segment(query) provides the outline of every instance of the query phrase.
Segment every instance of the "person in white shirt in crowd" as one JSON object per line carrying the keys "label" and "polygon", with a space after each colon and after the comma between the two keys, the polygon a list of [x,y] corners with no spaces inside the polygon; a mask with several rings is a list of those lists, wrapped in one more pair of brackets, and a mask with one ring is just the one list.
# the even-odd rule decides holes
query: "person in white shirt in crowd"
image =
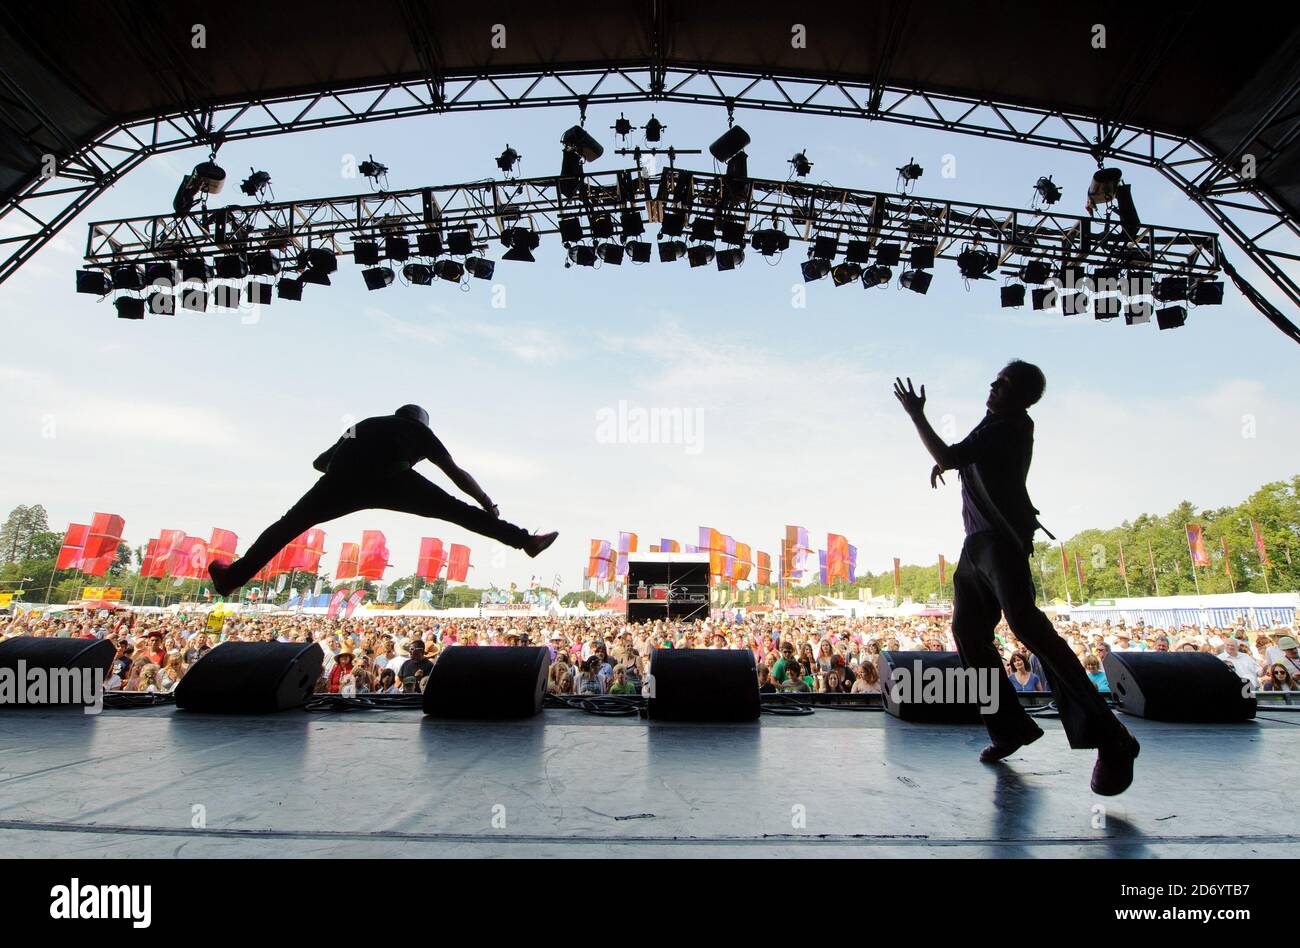
{"label": "person in white shirt in crowd", "polygon": [[1237,639],[1229,637],[1224,642],[1224,651],[1217,656],[1232,668],[1241,678],[1250,682],[1253,691],[1257,685],[1261,672],[1259,663],[1240,648],[1240,644]]}
{"label": "person in white shirt in crowd", "polygon": [[1282,664],[1287,670],[1289,675],[1293,678],[1300,675],[1300,648],[1295,638],[1290,635],[1284,634],[1277,636],[1275,645],[1268,646],[1265,652],[1266,665]]}

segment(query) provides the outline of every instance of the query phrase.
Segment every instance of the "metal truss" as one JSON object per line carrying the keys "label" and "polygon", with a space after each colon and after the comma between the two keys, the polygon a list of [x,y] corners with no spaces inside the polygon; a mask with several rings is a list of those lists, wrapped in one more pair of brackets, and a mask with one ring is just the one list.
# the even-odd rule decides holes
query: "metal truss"
{"label": "metal truss", "polygon": [[[520,228],[542,235],[561,233],[566,217],[578,226],[579,239],[570,231],[565,242],[637,239],[647,223],[660,224],[661,239],[742,245],[757,231],[776,228],[797,242],[823,241],[816,254],[829,261],[849,251],[849,241],[858,241],[858,261],[892,243],[898,256],[920,246],[932,247],[935,258],[955,260],[964,249],[979,249],[1010,275],[1031,259],[1049,262],[1054,270],[1069,267],[1203,278],[1217,274],[1222,264],[1217,234],[1148,224],[1129,234],[1115,217],[1094,218],[1058,213],[1048,208],[1019,209],[791,181],[743,178],[672,168],[651,177],[636,168],[564,178],[555,176],[479,182],[338,197],[203,209],[183,215],[148,216],[91,223],[86,250],[88,264],[104,268],[270,250],[290,269],[298,268],[303,250],[324,247],[343,257],[352,253],[356,241],[438,232],[442,246],[451,231],[468,231],[476,254]],[[728,233],[727,223],[742,225]]]}
{"label": "metal truss", "polygon": [[[169,151],[292,132],[444,112],[660,101],[851,117],[904,124],[1089,154],[1098,160],[1129,162],[1155,168],[1196,202],[1295,305],[1300,306],[1300,228],[1275,199],[1256,184],[1271,160],[1297,133],[1297,120],[1286,96],[1270,114],[1267,127],[1252,131],[1235,154],[1219,158],[1194,140],[1057,110],[1036,109],[871,82],[851,82],[799,76],[775,77],[699,66],[667,65],[657,60],[639,65],[455,76],[426,74],[380,84],[245,101],[198,111],[191,109],[110,129],[86,146],[59,156],[55,176],[33,179],[0,208],[1,282],[98,196],[147,157]],[[1256,157],[1255,178],[1243,178],[1237,161],[1267,131],[1273,147]]]}

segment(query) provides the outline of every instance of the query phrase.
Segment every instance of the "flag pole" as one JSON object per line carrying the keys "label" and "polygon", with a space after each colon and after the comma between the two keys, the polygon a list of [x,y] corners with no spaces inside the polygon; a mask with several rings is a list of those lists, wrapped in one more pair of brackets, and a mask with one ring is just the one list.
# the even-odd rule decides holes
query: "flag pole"
{"label": "flag pole", "polygon": [[1126,597],[1130,596],[1130,591],[1127,576],[1127,569],[1123,551],[1122,539],[1118,541],[1119,545],[1121,573],[1124,584]]}
{"label": "flag pole", "polygon": [[1155,566],[1153,553],[1149,538],[1147,540],[1149,559],[1149,565],[1155,589],[1155,594],[1158,598],[1160,595],[1158,580],[1158,574]]}
{"label": "flag pole", "polygon": [[1185,538],[1189,552],[1190,563],[1197,595],[1200,596],[1199,580],[1196,570],[1196,560],[1194,552],[1190,542],[1190,535],[1187,529],[1189,525],[1185,524],[1184,530]]}

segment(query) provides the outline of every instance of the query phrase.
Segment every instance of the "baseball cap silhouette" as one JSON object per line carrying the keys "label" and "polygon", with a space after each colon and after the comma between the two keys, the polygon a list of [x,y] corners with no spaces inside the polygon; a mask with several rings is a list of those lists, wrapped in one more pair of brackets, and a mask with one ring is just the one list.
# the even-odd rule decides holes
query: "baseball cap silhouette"
{"label": "baseball cap silhouette", "polygon": [[426,426],[429,426],[429,415],[422,407],[412,404],[408,404],[400,407],[393,414],[414,420]]}

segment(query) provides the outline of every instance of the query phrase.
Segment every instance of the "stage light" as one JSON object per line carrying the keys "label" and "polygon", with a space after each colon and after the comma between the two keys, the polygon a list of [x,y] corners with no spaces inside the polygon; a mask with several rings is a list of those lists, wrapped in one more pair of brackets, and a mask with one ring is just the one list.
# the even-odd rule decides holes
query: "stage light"
{"label": "stage light", "polygon": [[268,172],[255,170],[250,167],[250,176],[241,183],[240,189],[243,193],[251,198],[256,198],[271,185],[271,178]]}
{"label": "stage light", "polygon": [[583,238],[583,230],[580,218],[576,216],[560,217],[558,228],[562,242],[566,244],[579,243]]}
{"label": "stage light", "polygon": [[405,236],[395,235],[390,235],[385,240],[384,254],[386,258],[400,262],[408,259],[410,252],[410,242]]}
{"label": "stage light", "polygon": [[272,286],[269,282],[250,280],[245,287],[245,296],[250,305],[269,305],[272,301]]}
{"label": "stage light", "polygon": [[237,255],[224,255],[216,257],[214,261],[216,276],[222,279],[242,279],[248,275],[248,264],[243,258]]}
{"label": "stage light", "polygon": [[923,295],[927,292],[932,281],[932,274],[926,270],[918,269],[911,269],[903,272],[900,277],[900,285],[904,288]]}
{"label": "stage light", "polygon": [[847,241],[845,257],[846,262],[864,264],[868,262],[870,257],[870,242],[866,240],[854,240]]}
{"label": "stage light", "polygon": [[375,267],[380,261],[380,244],[373,241],[355,241],[352,245],[352,259],[361,267]]}
{"label": "stage light", "polygon": [[718,252],[715,259],[718,271],[728,271],[733,270],[743,265],[744,259],[744,251],[740,248],[735,248]]}
{"label": "stage light", "polygon": [[714,226],[714,222],[712,218],[698,216],[692,221],[690,238],[697,241],[712,241],[716,240]]}
{"label": "stage light", "polygon": [[751,237],[750,245],[763,256],[772,256],[788,249],[790,242],[789,236],[779,229],[773,228],[757,230]]}
{"label": "stage light", "polygon": [[1126,325],[1133,325],[1149,323],[1153,312],[1153,307],[1151,303],[1146,301],[1130,301],[1124,313]]}
{"label": "stage light", "polygon": [[476,256],[470,256],[465,259],[465,269],[472,277],[482,280],[491,280],[494,274],[495,262],[487,258]]}
{"label": "stage light", "polygon": [[213,292],[213,305],[218,308],[231,309],[238,309],[240,304],[240,291],[238,287],[221,284],[214,287]]}
{"label": "stage light", "polygon": [[660,141],[662,136],[662,132],[668,127],[662,123],[652,114],[644,128],[646,141],[653,143]]}
{"label": "stage light", "polygon": [[515,164],[520,160],[521,155],[507,144],[504,150],[496,159],[496,164],[500,171],[504,173],[509,173],[513,171]]}
{"label": "stage light", "polygon": [[630,256],[633,263],[638,264],[642,264],[650,261],[652,249],[650,243],[643,241],[637,241],[633,240],[628,242],[624,247]]}
{"label": "stage light", "polygon": [[1123,274],[1121,269],[1116,267],[1097,267],[1088,275],[1093,293],[1118,292],[1124,289],[1122,278]]}
{"label": "stage light", "polygon": [[150,294],[147,299],[147,307],[149,312],[156,315],[174,316],[175,312],[175,297],[172,293],[159,291]]}
{"label": "stage light", "polygon": [[805,282],[811,282],[825,278],[831,270],[831,266],[828,260],[820,258],[811,258],[801,263],[801,270],[803,278]]}
{"label": "stage light", "polygon": [[957,261],[961,274],[966,280],[979,279],[991,279],[990,275],[997,267],[997,257],[992,253],[982,249],[968,248],[959,253]]}
{"label": "stage light", "polygon": [[464,275],[464,266],[459,262],[448,259],[435,261],[433,267],[434,275],[445,281],[459,283]]}
{"label": "stage light", "polygon": [[869,289],[875,287],[888,285],[892,279],[892,268],[885,266],[873,265],[864,269],[862,275],[862,281],[864,288]]}
{"label": "stage light", "polygon": [[358,171],[365,177],[378,184],[380,178],[385,178],[389,170],[387,166],[373,159],[373,155],[368,155],[368,159],[358,165]]}
{"label": "stage light", "polygon": [[518,262],[536,262],[532,252],[540,245],[540,236],[533,230],[521,227],[514,227],[506,230],[501,236],[501,242],[510,249],[503,255],[503,259]]}
{"label": "stage light", "polygon": [[640,236],[644,233],[644,223],[639,213],[634,210],[629,210],[621,212],[620,225],[620,229],[623,237],[628,238]]}
{"label": "stage light", "polygon": [[335,253],[330,249],[322,247],[308,249],[300,253],[298,259],[298,267],[315,270],[327,274],[335,272],[337,268],[337,258]]}
{"label": "stage light", "polygon": [[1224,285],[1223,281],[1200,280],[1195,283],[1191,296],[1191,302],[1195,305],[1221,305],[1224,297]]}
{"label": "stage light", "polygon": [[595,248],[588,245],[579,244],[570,248],[568,252],[568,259],[570,263],[586,267],[594,267],[598,257]]}
{"label": "stage light", "polygon": [[727,162],[724,174],[725,201],[730,204],[737,204],[747,198],[751,190],[748,180],[747,153],[741,150]]}
{"label": "stage light", "polygon": [[614,222],[609,214],[605,213],[589,216],[589,231],[592,236],[599,239],[608,239],[613,237],[615,232]]}
{"label": "stage light", "polygon": [[838,241],[835,236],[819,234],[814,239],[810,256],[829,260],[834,258],[838,252]]}
{"label": "stage light", "polygon": [[1049,206],[1058,202],[1061,198],[1062,194],[1061,190],[1052,180],[1051,175],[1040,177],[1034,187],[1037,197],[1044,204]]}
{"label": "stage light", "polygon": [[212,270],[202,258],[187,258],[180,261],[181,277],[183,281],[206,282],[212,278]]}
{"label": "stage light", "polygon": [[1091,212],[1097,207],[1109,203],[1115,199],[1117,191],[1123,172],[1117,168],[1101,168],[1094,174],[1087,192],[1087,209]]}
{"label": "stage light", "polygon": [[297,278],[285,277],[276,282],[276,292],[278,298],[290,301],[299,301],[302,299],[303,287],[303,281]]}
{"label": "stage light", "polygon": [[144,270],[145,285],[152,287],[173,287],[176,282],[176,270],[173,264],[169,262],[152,262],[146,264]]}
{"label": "stage light", "polygon": [[750,144],[751,139],[748,133],[739,125],[733,125],[709,146],[709,151],[715,160],[724,164]]}
{"label": "stage light", "polygon": [[882,243],[877,247],[876,254],[876,262],[880,265],[890,267],[898,265],[901,258],[901,245],[894,243]]}
{"label": "stage light", "polygon": [[205,161],[196,165],[191,173],[183,177],[173,200],[173,210],[178,215],[186,214],[192,209],[194,202],[199,194],[218,194],[223,187],[226,174],[222,168],[211,161]]}
{"label": "stage light", "polygon": [[570,199],[576,197],[580,188],[583,171],[583,165],[580,156],[574,152],[566,151],[562,155],[562,161],[560,175],[558,181],[558,191],[561,197]]}
{"label": "stage light", "polygon": [[1022,284],[1009,284],[1001,286],[1000,290],[1001,304],[1002,308],[1014,308],[1023,306],[1025,299],[1025,293],[1026,287]]}
{"label": "stage light", "polygon": [[833,267],[831,274],[833,282],[835,286],[843,286],[857,281],[862,276],[862,269],[860,265],[846,262]]}
{"label": "stage light", "polygon": [[373,291],[387,288],[394,280],[395,274],[392,269],[385,267],[374,267],[361,271],[367,290]]}
{"label": "stage light", "polygon": [[417,235],[417,248],[419,255],[429,257],[439,256],[444,250],[440,233],[432,231]]}
{"label": "stage light", "polygon": [[900,190],[905,191],[918,179],[923,175],[923,168],[911,158],[908,163],[896,169],[898,173],[897,184]]}
{"label": "stage light", "polygon": [[597,246],[597,254],[603,263],[611,265],[618,266],[622,264],[625,251],[622,245],[614,243],[602,243]]}
{"label": "stage light", "polygon": [[1168,302],[1184,300],[1188,300],[1188,279],[1184,277],[1166,277],[1156,283],[1152,294],[1157,301]]}
{"label": "stage light", "polygon": [[278,274],[281,269],[281,262],[271,251],[260,251],[250,255],[248,259],[248,267],[251,274],[259,276],[270,276]]}
{"label": "stage light", "polygon": [[181,298],[181,302],[182,308],[198,312],[206,312],[208,303],[208,296],[207,292],[195,287],[187,287],[182,291]]}
{"label": "stage light", "polygon": [[935,244],[916,244],[911,248],[909,256],[910,268],[916,270],[931,269],[934,263],[936,248]]}
{"label": "stage light", "polygon": [[303,283],[324,286],[331,286],[331,281],[329,273],[323,269],[309,266],[302,271],[300,278]]}
{"label": "stage light", "polygon": [[427,265],[415,263],[404,265],[402,272],[403,276],[406,281],[411,284],[424,286],[431,285],[433,278],[433,269]]}
{"label": "stage light", "polygon": [[1163,330],[1178,328],[1185,324],[1188,310],[1182,306],[1171,306],[1156,310],[1155,315],[1158,329]]}
{"label": "stage light", "polygon": [[1131,195],[1131,186],[1127,184],[1121,184],[1116,190],[1116,206],[1119,219],[1126,233],[1131,240],[1136,240],[1141,226],[1140,219]]}
{"label": "stage light", "polygon": [[1034,310],[1041,310],[1054,308],[1056,301],[1056,287],[1048,286],[1033,289],[1031,296],[1031,305]]}
{"label": "stage light", "polygon": [[118,318],[142,320],[144,316],[145,302],[142,298],[130,296],[120,296],[114,300]]}
{"label": "stage light", "polygon": [[685,229],[686,215],[683,210],[665,211],[661,219],[660,236],[681,236]]}
{"label": "stage light", "polygon": [[689,263],[691,268],[701,267],[713,262],[715,255],[715,251],[712,246],[705,244],[699,244],[689,248],[687,254]]}
{"label": "stage light", "polygon": [[720,226],[720,239],[726,243],[742,247],[746,241],[744,221],[732,219],[724,219]]}
{"label": "stage light", "polygon": [[1062,313],[1067,316],[1087,314],[1089,296],[1085,293],[1076,291],[1065,291],[1060,294]]}
{"label": "stage light", "polygon": [[806,177],[811,171],[814,164],[807,159],[806,149],[792,156],[789,162],[792,166],[793,173],[799,177]]}
{"label": "stage light", "polygon": [[686,244],[682,241],[660,241],[657,246],[659,259],[661,263],[666,263],[675,261],[685,255],[686,251]]}
{"label": "stage light", "polygon": [[447,235],[447,252],[455,257],[467,257],[474,252],[474,236],[463,226]]}
{"label": "stage light", "polygon": [[1049,264],[1044,261],[1032,261],[1024,266],[1021,271],[1020,278],[1024,283],[1040,285],[1046,283],[1050,275],[1051,269]]}
{"label": "stage light", "polygon": [[111,268],[111,281],[113,289],[138,291],[143,288],[144,284],[143,274],[140,268],[134,265],[121,265]]}
{"label": "stage light", "polygon": [[1108,320],[1118,317],[1122,311],[1123,300],[1118,296],[1096,296],[1093,304],[1095,320]]}
{"label": "stage light", "polygon": [[600,158],[603,153],[603,146],[595,139],[580,125],[575,125],[570,128],[562,135],[561,142],[567,152],[575,154],[584,162],[591,162]]}

